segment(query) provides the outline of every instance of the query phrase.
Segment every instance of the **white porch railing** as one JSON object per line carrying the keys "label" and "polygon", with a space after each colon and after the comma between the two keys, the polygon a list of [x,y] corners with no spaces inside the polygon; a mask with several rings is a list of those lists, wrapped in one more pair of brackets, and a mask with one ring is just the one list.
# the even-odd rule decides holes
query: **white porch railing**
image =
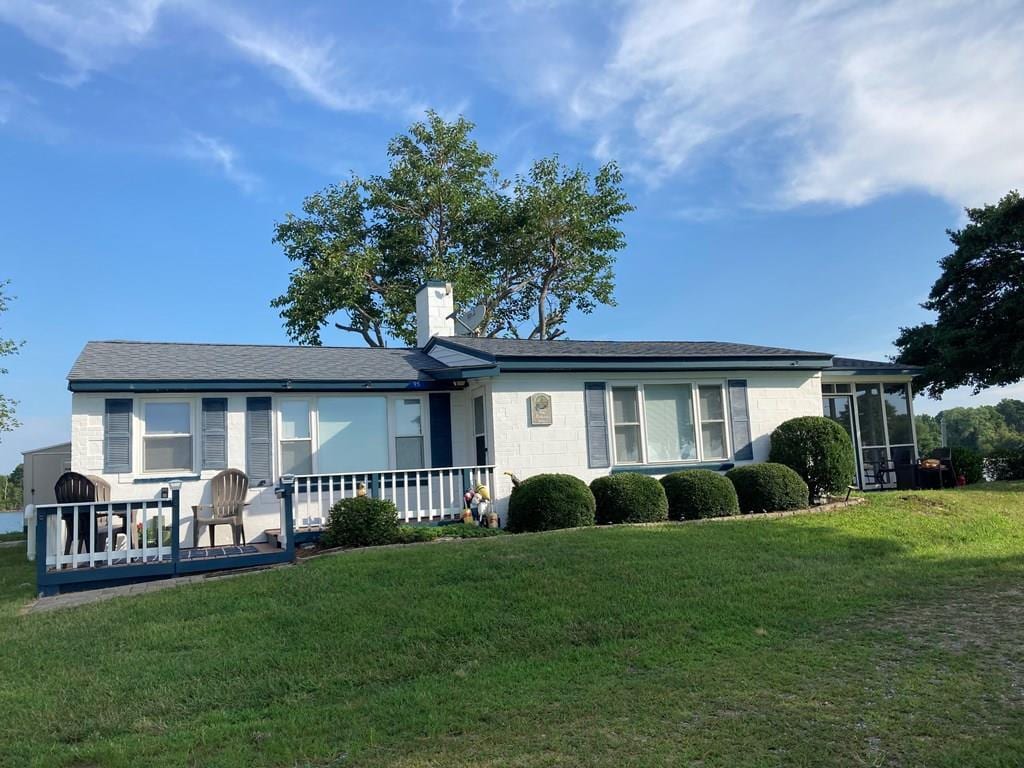
{"label": "white porch railing", "polygon": [[36,507],[37,513],[45,515],[45,542],[37,542],[37,552],[43,551],[46,570],[59,570],[89,567],[155,563],[172,560],[172,540],[177,536],[174,526],[172,500],[168,498],[115,502],[68,503]]}
{"label": "white porch railing", "polygon": [[361,486],[369,497],[389,499],[396,505],[400,522],[406,523],[436,521],[459,518],[464,507],[464,494],[468,490],[482,484],[494,492],[494,467],[489,465],[405,470],[371,471],[314,475],[301,475],[294,478],[294,525],[296,531],[319,529],[326,524],[330,510],[337,501],[359,495]]}

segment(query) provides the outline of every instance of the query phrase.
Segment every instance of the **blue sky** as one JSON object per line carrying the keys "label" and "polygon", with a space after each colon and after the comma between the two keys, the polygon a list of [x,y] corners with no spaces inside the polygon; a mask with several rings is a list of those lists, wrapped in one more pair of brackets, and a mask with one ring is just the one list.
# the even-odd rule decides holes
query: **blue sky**
{"label": "blue sky", "polygon": [[[0,391],[19,400],[20,430],[0,437],[0,471],[14,466],[21,450],[67,439],[70,399],[64,378],[85,340],[114,339],[280,343],[288,341],[269,301],[287,286],[288,263],[271,241],[273,224],[309,194],[347,174],[382,171],[385,142],[429,108],[475,121],[479,143],[498,154],[505,174],[523,171],[532,159],[555,152],[590,169],[613,157],[622,164],[635,213],[625,223],[629,244],[618,262],[618,306],[571,319],[574,338],[715,339],[782,345],[878,359],[890,354],[897,329],[927,316],[919,307],[949,246],[943,230],[963,223],[961,207],[993,201],[1024,179],[1024,7],[1019,3],[874,3],[564,2],[538,0],[350,3],[202,3],[191,0],[77,0],[67,3],[0,0],[0,273],[18,299],[0,320],[1,333],[27,341],[0,381]],[[1024,394],[1021,384],[1001,392],[953,393],[942,403],[918,402],[924,411]],[[358,345],[339,331],[330,342]]]}

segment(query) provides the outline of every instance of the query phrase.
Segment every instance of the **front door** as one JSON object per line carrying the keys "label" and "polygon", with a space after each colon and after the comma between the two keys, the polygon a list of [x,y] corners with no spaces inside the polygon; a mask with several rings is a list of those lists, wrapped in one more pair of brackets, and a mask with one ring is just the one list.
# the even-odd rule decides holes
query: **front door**
{"label": "front door", "polygon": [[856,429],[853,406],[853,397],[849,394],[823,395],[823,411],[825,416],[843,426],[850,436],[855,458],[857,474],[856,484],[863,489],[863,479],[861,467],[860,453],[856,436]]}

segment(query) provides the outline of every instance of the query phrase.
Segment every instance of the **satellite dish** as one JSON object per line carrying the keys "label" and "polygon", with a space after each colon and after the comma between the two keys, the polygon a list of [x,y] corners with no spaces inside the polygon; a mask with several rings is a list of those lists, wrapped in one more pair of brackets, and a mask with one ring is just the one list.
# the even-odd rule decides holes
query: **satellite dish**
{"label": "satellite dish", "polygon": [[469,336],[478,335],[479,332],[478,327],[483,320],[486,312],[484,305],[479,304],[466,312],[461,316],[455,316],[454,319],[456,327],[456,335],[463,336]]}

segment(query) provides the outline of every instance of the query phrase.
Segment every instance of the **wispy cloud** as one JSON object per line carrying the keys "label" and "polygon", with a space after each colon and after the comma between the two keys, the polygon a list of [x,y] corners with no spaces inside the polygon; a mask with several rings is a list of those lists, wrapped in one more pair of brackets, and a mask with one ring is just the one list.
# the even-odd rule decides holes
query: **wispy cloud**
{"label": "wispy cloud", "polygon": [[[787,206],[822,202],[854,206],[894,191],[922,190],[960,205],[992,200],[1024,178],[1024,155],[1018,142],[1024,117],[1024,21],[1019,2],[896,2],[858,3],[848,0],[784,3],[654,0],[621,3],[608,13],[603,33],[586,37],[577,33],[580,10],[531,5],[528,13],[518,13],[515,2],[475,23],[491,56],[507,58],[502,74],[522,95],[554,106],[566,126],[591,137],[596,155],[613,156],[654,184],[687,173],[711,157],[731,168],[756,205]],[[574,42],[544,47],[545,57],[528,57],[518,45],[498,45],[494,42],[554,34]]]}
{"label": "wispy cloud", "polygon": [[30,39],[38,44],[59,52],[70,66],[68,72],[46,75],[50,79],[76,87],[90,78],[91,73],[110,67],[130,50],[144,44],[155,26],[160,9],[166,0],[104,0],[100,2],[33,2],[29,0],[0,0],[0,20],[17,27]]}
{"label": "wispy cloud", "polygon": [[229,181],[247,194],[252,194],[260,188],[262,182],[260,178],[245,168],[236,149],[222,140],[215,137],[193,131],[177,149],[181,155],[215,170],[221,174]]}
{"label": "wispy cloud", "polygon": [[69,66],[68,72],[45,75],[49,79],[74,87],[86,82],[94,73],[114,67],[138,49],[152,43],[161,15],[173,10],[197,25],[211,31],[246,59],[264,69],[290,89],[325,108],[336,111],[363,111],[373,109],[403,109],[407,99],[402,91],[384,89],[370,84],[371,76],[348,71],[332,37],[319,31],[311,35],[223,4],[207,4],[194,0],[82,0],[65,4],[40,0],[0,0],[0,20],[18,28],[30,39],[61,54]]}

